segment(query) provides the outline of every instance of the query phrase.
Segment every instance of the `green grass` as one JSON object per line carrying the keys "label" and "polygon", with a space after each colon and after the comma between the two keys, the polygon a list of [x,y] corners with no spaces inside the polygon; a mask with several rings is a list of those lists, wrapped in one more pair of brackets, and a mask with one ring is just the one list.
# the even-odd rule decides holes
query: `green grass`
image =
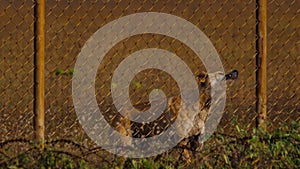
{"label": "green grass", "polygon": [[[84,169],[89,168],[117,168],[149,169],[153,168],[160,169],[183,168],[273,168],[297,168],[300,164],[300,122],[293,122],[289,124],[283,124],[272,131],[264,132],[254,129],[250,133],[236,125],[236,131],[231,135],[223,135],[220,131],[216,133],[207,141],[199,152],[197,152],[191,163],[187,164],[183,161],[174,158],[172,154],[176,150],[173,149],[168,152],[156,157],[151,158],[135,159],[117,157],[113,155],[107,155],[108,153],[102,150],[96,151],[85,147],[70,140],[64,140],[47,142],[44,152],[40,152],[34,145],[28,142],[29,146],[25,151],[14,154],[12,149],[14,143],[18,143],[18,141],[1,143],[0,160],[0,168],[42,168],[47,169],[60,168],[71,169],[80,168]],[[59,142],[63,144],[56,145]]]}

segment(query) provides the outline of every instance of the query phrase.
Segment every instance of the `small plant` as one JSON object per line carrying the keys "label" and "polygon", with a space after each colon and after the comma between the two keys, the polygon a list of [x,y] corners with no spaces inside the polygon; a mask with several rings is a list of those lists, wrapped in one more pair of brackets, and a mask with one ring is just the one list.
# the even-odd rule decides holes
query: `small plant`
{"label": "small plant", "polygon": [[55,75],[59,76],[60,75],[71,76],[75,73],[75,69],[73,67],[72,69],[66,70],[60,69],[56,69],[55,74]]}

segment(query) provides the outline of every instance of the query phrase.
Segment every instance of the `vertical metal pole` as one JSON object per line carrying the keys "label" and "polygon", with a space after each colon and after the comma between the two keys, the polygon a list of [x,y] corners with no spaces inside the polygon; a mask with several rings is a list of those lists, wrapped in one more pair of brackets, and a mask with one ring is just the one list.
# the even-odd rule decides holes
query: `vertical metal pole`
{"label": "vertical metal pole", "polygon": [[257,36],[256,47],[257,52],[256,61],[257,68],[256,75],[256,80],[257,84],[256,89],[256,95],[257,99],[256,108],[258,114],[257,121],[257,127],[260,129],[265,130],[266,128],[267,110],[267,0],[257,0],[257,9],[256,13],[257,19],[256,32]]}
{"label": "vertical metal pole", "polygon": [[45,0],[35,0],[34,14],[35,19],[34,24],[34,130],[34,134],[35,140],[41,150],[45,149],[44,148],[44,130],[45,126],[44,125],[44,66],[45,44]]}

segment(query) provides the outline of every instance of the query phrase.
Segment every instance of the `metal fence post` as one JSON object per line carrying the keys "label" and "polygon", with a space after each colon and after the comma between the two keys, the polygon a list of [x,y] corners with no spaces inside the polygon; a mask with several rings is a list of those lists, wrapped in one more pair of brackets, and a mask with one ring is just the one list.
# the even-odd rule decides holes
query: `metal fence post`
{"label": "metal fence post", "polygon": [[43,0],[36,0],[35,2],[34,13],[35,17],[34,26],[34,134],[35,140],[42,151],[44,148],[44,127],[45,129],[44,122],[44,66],[45,44],[45,1]]}
{"label": "metal fence post", "polygon": [[258,0],[256,1],[257,5],[256,18],[257,18],[256,33],[257,34],[256,47],[257,52],[256,59],[257,70],[256,71],[256,98],[257,96],[256,105],[256,110],[258,114],[257,121],[257,126],[259,129],[266,130],[267,108],[267,55],[267,0]]}

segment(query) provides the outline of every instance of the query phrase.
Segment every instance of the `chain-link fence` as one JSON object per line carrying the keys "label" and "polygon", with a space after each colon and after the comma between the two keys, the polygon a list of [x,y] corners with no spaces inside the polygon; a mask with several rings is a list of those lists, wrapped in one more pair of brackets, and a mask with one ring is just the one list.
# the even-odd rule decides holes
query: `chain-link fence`
{"label": "chain-link fence", "polygon": [[[45,7],[46,18],[45,33],[46,37],[45,56],[45,140],[66,139],[61,141],[65,143],[70,139],[81,143],[87,147],[95,146],[83,130],[77,118],[72,99],[72,75],[77,71],[73,69],[79,53],[87,40],[100,28],[114,20],[127,15],[142,12],[159,12],[171,14],[185,19],[195,25],[206,34],[216,48],[226,72],[235,69],[239,70],[239,80],[227,83],[227,94],[225,111],[219,126],[224,133],[231,134],[236,124],[242,124],[245,129],[251,130],[255,128],[257,115],[256,110],[256,70],[256,42],[258,37],[256,31],[257,21],[256,14],[257,6],[256,1],[134,1],[122,0],[102,1],[67,1],[47,1]],[[34,132],[33,128],[34,74],[34,1],[8,1],[2,0],[0,4],[0,35],[1,39],[0,56],[0,141],[19,139],[32,140]],[[300,24],[299,17],[300,2],[296,0],[292,1],[272,0],[267,3],[268,54],[267,61],[267,110],[268,122],[275,128],[278,124],[299,121],[300,83],[299,67],[300,63],[299,28]],[[180,41],[164,35],[154,34],[140,34],[122,40],[109,50],[98,69],[95,83],[96,96],[99,107],[104,113],[107,121],[116,129],[119,121],[124,120],[114,106],[111,94],[111,81],[115,70],[124,59],[135,51],[148,48],[158,48],[167,50],[175,54],[184,61],[195,75],[205,70],[203,63],[191,49]],[[140,110],[148,108],[148,96],[153,89],[159,88],[163,90],[168,97],[179,94],[179,89],[172,77],[165,72],[153,69],[140,72],[132,81],[129,92],[132,105],[138,105]],[[130,124],[136,130],[135,137],[141,137],[153,132],[153,125]],[[157,123],[167,120],[162,117]],[[106,152],[110,156],[114,156]]]}

